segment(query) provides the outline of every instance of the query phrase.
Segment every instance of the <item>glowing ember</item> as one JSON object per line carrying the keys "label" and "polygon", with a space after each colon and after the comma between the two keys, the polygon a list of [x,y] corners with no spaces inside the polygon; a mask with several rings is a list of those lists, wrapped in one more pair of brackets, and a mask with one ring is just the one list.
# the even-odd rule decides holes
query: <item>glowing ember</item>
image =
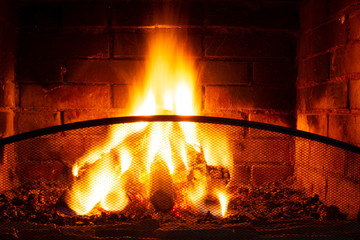
{"label": "glowing ember", "polygon": [[[208,136],[206,130],[199,130],[196,123],[188,122],[139,122],[130,124],[123,124],[123,129],[113,125],[108,139],[99,150],[90,152],[76,162],[73,168],[73,174],[76,178],[71,190],[66,193],[65,200],[71,209],[78,214],[87,214],[97,205],[106,211],[123,211],[131,202],[131,196],[145,195],[157,211],[169,211],[175,206],[179,208],[188,208],[188,204],[203,212],[214,211],[216,216],[224,216],[230,198],[225,194],[223,183],[213,183],[208,174],[207,164],[224,167],[232,169],[231,159],[226,151],[227,147],[227,136]],[[149,42],[150,48],[144,87],[145,98],[133,100],[135,104],[132,115],[147,115],[166,114],[189,115],[197,114],[198,100],[194,97],[195,79],[194,62],[184,45],[185,40],[174,34],[158,32]],[[202,206],[209,195],[218,199],[215,207]],[[175,183],[186,187],[181,188],[181,197],[177,198],[175,191]],[[145,187],[136,189],[139,184]],[[221,148],[221,153],[215,150]],[[175,202],[175,197],[181,201]]]}

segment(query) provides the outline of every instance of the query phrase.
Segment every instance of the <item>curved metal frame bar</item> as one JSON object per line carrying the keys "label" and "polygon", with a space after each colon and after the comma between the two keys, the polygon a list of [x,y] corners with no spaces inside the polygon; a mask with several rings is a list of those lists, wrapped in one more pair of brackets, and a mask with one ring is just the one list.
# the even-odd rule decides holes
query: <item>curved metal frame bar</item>
{"label": "curved metal frame bar", "polygon": [[304,138],[327,144],[360,154],[360,147],[337,140],[319,135],[299,130],[268,124],[257,122],[243,120],[224,118],[204,116],[191,116],[169,115],[156,115],[152,116],[128,116],[124,117],[108,118],[78,122],[55,126],[36,130],[11,136],[6,138],[0,139],[0,146],[19,141],[49,134],[89,127],[101,126],[115,124],[138,122],[160,122],[164,121],[179,122],[189,122],[208,123],[226,125],[238,126],[258,129],[281,133]]}

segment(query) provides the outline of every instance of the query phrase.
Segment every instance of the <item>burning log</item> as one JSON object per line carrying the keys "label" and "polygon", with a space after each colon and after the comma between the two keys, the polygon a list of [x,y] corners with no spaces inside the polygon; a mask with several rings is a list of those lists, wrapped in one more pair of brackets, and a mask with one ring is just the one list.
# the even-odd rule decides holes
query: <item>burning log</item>
{"label": "burning log", "polygon": [[198,152],[194,147],[189,144],[187,146],[187,151],[188,159],[190,159],[190,170],[187,178],[190,184],[196,184],[200,182],[211,182],[214,188],[214,183],[218,187],[224,187],[228,183],[230,179],[230,175],[229,170],[223,167],[219,166],[209,166],[206,161],[204,155],[202,151]]}
{"label": "burning log", "polygon": [[63,213],[73,215],[73,211],[80,215],[88,213],[103,197],[103,191],[107,192],[116,182],[119,178],[119,157],[115,151],[111,151],[110,153],[102,155],[100,159],[88,166],[86,170],[82,171],[81,175],[75,179],[74,183],[71,189],[65,192],[63,196],[59,200],[57,205],[60,211],[63,211]]}
{"label": "burning log", "polygon": [[174,205],[175,192],[171,176],[168,168],[166,164],[162,158],[158,154],[155,159],[151,165],[150,172],[150,201],[154,207],[156,211],[167,212],[171,211]]}
{"label": "burning log", "polygon": [[226,186],[229,181],[230,177],[229,171],[223,167],[217,166],[209,166],[206,161],[202,150],[201,148],[199,152],[193,145],[187,145],[187,151],[188,157],[190,160],[190,169],[189,173],[187,177],[188,182],[190,191],[197,194],[199,196],[188,196],[196,208],[202,212],[206,212],[210,211],[212,215],[213,214],[219,216],[225,216],[227,206],[229,199],[227,192]]}

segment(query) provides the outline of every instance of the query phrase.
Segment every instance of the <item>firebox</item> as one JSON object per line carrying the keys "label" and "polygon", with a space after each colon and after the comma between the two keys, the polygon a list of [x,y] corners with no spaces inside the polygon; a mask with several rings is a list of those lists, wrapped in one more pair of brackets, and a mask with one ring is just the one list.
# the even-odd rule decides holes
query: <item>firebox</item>
{"label": "firebox", "polygon": [[337,236],[345,233],[350,238],[357,235],[360,203],[358,147],[359,143],[359,70],[357,58],[359,13],[357,1],[328,0],[193,0],[134,0],[55,0],[5,0],[0,2],[0,138],[0,198],[2,215],[0,233],[7,237],[25,239],[34,236],[38,238],[75,236],[94,238],[140,237],[145,238],[206,238],[210,237],[243,238],[262,238],[278,236],[298,236],[302,229],[312,225],[308,233],[312,236]]}
{"label": "firebox", "polygon": [[[263,224],[271,224],[273,237],[285,234],[302,236],[303,228],[316,223],[310,234],[320,234],[324,237],[331,237],[339,233],[351,237],[358,234],[355,222],[345,220],[357,216],[359,207],[356,200],[351,199],[351,193],[344,194],[335,199],[336,205],[327,205],[321,200],[334,194],[329,186],[324,196],[313,193],[313,181],[304,176],[307,162],[322,162],[324,158],[336,161],[344,157],[351,162],[359,158],[360,151],[358,147],[325,137],[278,126],[241,120],[198,116],[158,115],[101,119],[47,128],[1,139],[2,160],[11,165],[15,177],[9,182],[2,182],[1,188],[9,187],[1,196],[2,208],[1,221],[15,228],[21,239],[26,239],[32,234],[47,237],[53,234],[63,237],[79,237],[82,227],[96,232],[81,234],[80,237],[117,237],[121,236],[167,238],[206,238],[213,234],[234,239],[263,237],[267,234]],[[45,232],[36,228],[34,224],[50,225]],[[289,224],[296,224],[296,229],[289,228]],[[17,226],[20,220],[26,227]],[[307,197],[304,191],[308,192],[313,197]],[[334,228],[330,232],[324,229]],[[288,230],[279,229],[287,226]]]}

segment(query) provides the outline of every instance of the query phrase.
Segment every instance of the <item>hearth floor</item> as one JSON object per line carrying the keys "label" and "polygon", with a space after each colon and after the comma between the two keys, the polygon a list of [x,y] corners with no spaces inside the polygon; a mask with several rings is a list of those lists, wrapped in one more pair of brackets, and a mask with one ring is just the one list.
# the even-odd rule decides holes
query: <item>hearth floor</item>
{"label": "hearth floor", "polygon": [[197,223],[192,224],[179,222],[161,223],[157,220],[151,219],[136,221],[138,222],[80,226],[56,226],[53,224],[39,224],[23,222],[0,223],[0,239],[12,239],[16,240],[39,239],[49,239],[53,240],[60,239],[80,240],[85,239],[115,240],[122,239],[126,240],[135,239],[143,240],[180,239],[252,239],[330,239],[359,239],[360,235],[360,222],[340,221],[333,222],[329,221],[307,220],[292,220],[268,222],[247,223],[235,224]]}

